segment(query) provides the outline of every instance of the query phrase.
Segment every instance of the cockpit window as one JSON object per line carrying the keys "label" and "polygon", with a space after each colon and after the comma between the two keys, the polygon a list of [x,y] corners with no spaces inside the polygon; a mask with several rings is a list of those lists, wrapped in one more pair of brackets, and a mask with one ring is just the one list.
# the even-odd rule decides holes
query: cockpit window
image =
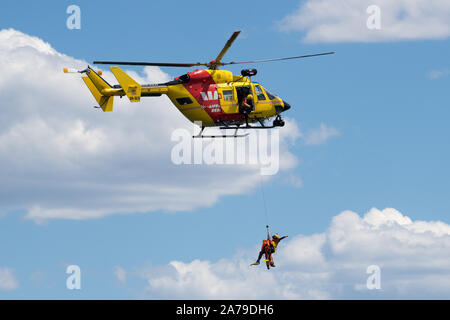
{"label": "cockpit window", "polygon": [[255,85],[255,89],[257,96],[258,100],[266,100],[266,98],[263,92],[261,87],[259,86],[261,85]]}
{"label": "cockpit window", "polygon": [[271,93],[266,89],[266,91],[265,89],[267,95],[270,100],[272,100],[276,99],[276,96],[275,95]]}

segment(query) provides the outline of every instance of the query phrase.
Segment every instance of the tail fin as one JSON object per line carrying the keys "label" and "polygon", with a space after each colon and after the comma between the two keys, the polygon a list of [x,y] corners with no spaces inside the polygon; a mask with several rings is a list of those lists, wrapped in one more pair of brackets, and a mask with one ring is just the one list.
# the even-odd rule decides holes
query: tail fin
{"label": "tail fin", "polygon": [[[139,84],[122,70],[118,67],[111,67],[111,70],[121,86],[115,86],[113,87],[101,77],[101,72],[96,72],[89,67],[86,69],[81,71],[77,71],[73,69],[64,68],[64,73],[85,73],[86,76],[81,77],[104,112],[113,110],[113,97],[117,95],[122,97],[125,93],[131,102],[139,102],[141,97],[142,89],[141,85]],[[167,92],[167,87],[166,89],[163,93]]]}
{"label": "tail fin", "polygon": [[125,93],[131,102],[139,102],[141,97],[141,85],[139,84],[121,69],[118,67],[110,67],[111,70],[114,75]]}
{"label": "tail fin", "polygon": [[89,67],[86,71],[87,76],[82,78],[103,111],[108,112],[113,110],[113,96],[105,95],[101,92],[105,89],[109,89],[112,88],[101,76]]}
{"label": "tail fin", "polygon": [[[108,112],[113,111],[113,96],[106,96],[102,95],[95,84],[89,76],[84,76],[86,77],[82,77],[83,80],[89,89],[99,105],[102,109],[104,112]],[[98,75],[97,76],[101,79]]]}

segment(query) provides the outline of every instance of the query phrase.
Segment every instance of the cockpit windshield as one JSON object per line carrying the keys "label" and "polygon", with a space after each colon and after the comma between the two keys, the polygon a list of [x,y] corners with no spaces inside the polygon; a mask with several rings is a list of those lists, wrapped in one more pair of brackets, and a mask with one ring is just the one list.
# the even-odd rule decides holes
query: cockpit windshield
{"label": "cockpit windshield", "polygon": [[273,100],[277,98],[276,95],[273,94],[266,89],[265,90],[265,91],[267,95],[270,100]]}

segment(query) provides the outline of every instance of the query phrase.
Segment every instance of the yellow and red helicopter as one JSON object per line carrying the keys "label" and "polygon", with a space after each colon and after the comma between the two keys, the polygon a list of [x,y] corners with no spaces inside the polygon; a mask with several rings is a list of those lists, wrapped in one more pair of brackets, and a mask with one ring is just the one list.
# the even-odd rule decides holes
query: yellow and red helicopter
{"label": "yellow and red helicopter", "polygon": [[[139,84],[121,69],[116,66],[109,67],[120,85],[111,85],[101,77],[102,73],[95,71],[88,66],[85,70],[80,71],[64,68],[65,73],[75,72],[85,74],[82,78],[96,100],[100,108],[105,112],[113,110],[113,96],[127,96],[131,102],[139,102],[142,97],[152,97],[166,94],[171,101],[186,118],[195,123],[201,123],[201,130],[199,134],[193,137],[238,137],[246,135],[237,135],[238,129],[267,129],[284,126],[284,121],[281,117],[281,113],[291,108],[288,103],[265,89],[258,83],[252,81],[252,76],[257,74],[257,69],[243,69],[240,75],[233,75],[231,71],[218,69],[223,66],[228,65],[258,63],[312,57],[332,54],[335,52],[330,52],[283,58],[237,62],[222,62],[223,57],[241,31],[235,31],[219,54],[216,59],[206,63],[165,63],[143,62],[105,61],[94,61],[95,64],[172,67],[185,67],[206,66],[207,69],[198,69],[180,76],[169,82],[158,84]],[[206,136],[202,134],[206,127],[220,127],[220,129],[235,129],[234,135]],[[275,117],[271,125],[266,125],[265,120]]]}

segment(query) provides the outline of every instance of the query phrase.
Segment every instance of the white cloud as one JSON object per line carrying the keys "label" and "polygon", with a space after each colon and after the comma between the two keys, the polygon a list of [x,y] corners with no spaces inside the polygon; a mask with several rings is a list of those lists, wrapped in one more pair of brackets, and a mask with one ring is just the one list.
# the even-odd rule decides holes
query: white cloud
{"label": "white cloud", "polygon": [[[213,263],[206,261],[195,260],[189,263],[185,263],[177,261],[172,262],[165,268],[160,268],[157,273],[153,269],[146,272],[148,283],[147,294],[154,298],[185,299],[257,299],[265,296],[285,298],[286,297],[295,298],[296,296],[287,287],[280,287],[277,278],[274,274],[267,274],[259,270],[249,270],[248,264],[244,259],[240,259],[234,263],[229,260],[223,260]],[[262,281],[264,284],[264,288],[272,288],[269,290],[261,290]]]}
{"label": "white cloud", "polygon": [[19,284],[17,280],[14,275],[13,271],[9,268],[3,267],[4,268],[0,268],[0,290],[8,291],[13,290],[18,288]]}
{"label": "white cloud", "polygon": [[[444,39],[450,37],[450,2],[446,0],[393,0],[348,0],[344,1],[328,0],[308,0],[301,3],[299,7],[295,12],[284,17],[279,23],[280,29],[286,31],[300,31],[305,33],[303,40],[307,42],[372,42],[429,39]],[[381,10],[381,30],[369,30],[366,23],[370,15],[366,11],[370,5],[377,5]]]}
{"label": "white cloud", "polygon": [[[147,291],[148,295],[154,298],[189,299],[332,299],[350,298],[359,299],[373,298],[428,299],[447,299],[450,295],[450,225],[442,222],[424,221],[414,221],[392,208],[381,210],[373,208],[363,218],[351,211],[345,211],[334,217],[328,230],[320,234],[292,236],[282,241],[275,257],[276,268],[269,271],[264,266],[250,267],[249,263],[256,258],[257,250],[240,252],[233,257],[215,262],[195,260],[190,263],[175,261],[166,266],[149,268],[141,275],[148,282]],[[366,282],[369,275],[366,271],[369,265],[378,265],[381,269],[381,290],[367,290]],[[262,280],[265,286],[268,290],[261,290]]]}
{"label": "white cloud", "polygon": [[449,68],[445,68],[443,69],[439,69],[433,70],[428,73],[428,77],[433,80],[435,80],[440,78],[447,77],[449,74],[450,76],[450,70]]}
{"label": "white cloud", "polygon": [[286,182],[290,185],[296,188],[300,188],[301,187],[303,183],[301,178],[298,176],[294,174],[292,174],[287,177]]}
{"label": "white cloud", "polygon": [[310,131],[302,135],[303,142],[307,145],[317,145],[326,143],[331,137],[339,135],[339,131],[333,127],[329,127],[322,123],[319,128]]}
{"label": "white cloud", "polygon": [[[191,123],[172,105],[167,97],[144,98],[141,103],[133,104],[124,99],[115,99],[114,113],[105,113],[93,108],[95,101],[79,76],[63,74],[63,67],[86,69],[87,62],[73,58],[57,52],[48,43],[15,30],[0,30],[0,87],[2,115],[0,119],[0,210],[25,210],[28,217],[38,221],[55,218],[78,219],[97,218],[112,214],[119,214],[160,210],[171,211],[188,210],[213,205],[221,196],[251,192],[260,180],[258,166],[244,165],[229,166],[195,165],[175,166],[171,161],[171,148],[176,144],[170,140],[172,131],[177,128],[192,128]],[[297,165],[297,159],[288,149],[290,143],[300,136],[294,120],[290,120],[280,132],[280,171],[288,171]],[[171,77],[158,68],[145,67],[142,74],[128,73],[139,82],[150,83],[166,82]],[[112,83],[116,83],[110,71],[104,71],[104,77]]]}
{"label": "white cloud", "polygon": [[114,274],[116,278],[121,285],[125,285],[127,281],[127,274],[126,270],[119,266],[115,266],[114,269]]}

